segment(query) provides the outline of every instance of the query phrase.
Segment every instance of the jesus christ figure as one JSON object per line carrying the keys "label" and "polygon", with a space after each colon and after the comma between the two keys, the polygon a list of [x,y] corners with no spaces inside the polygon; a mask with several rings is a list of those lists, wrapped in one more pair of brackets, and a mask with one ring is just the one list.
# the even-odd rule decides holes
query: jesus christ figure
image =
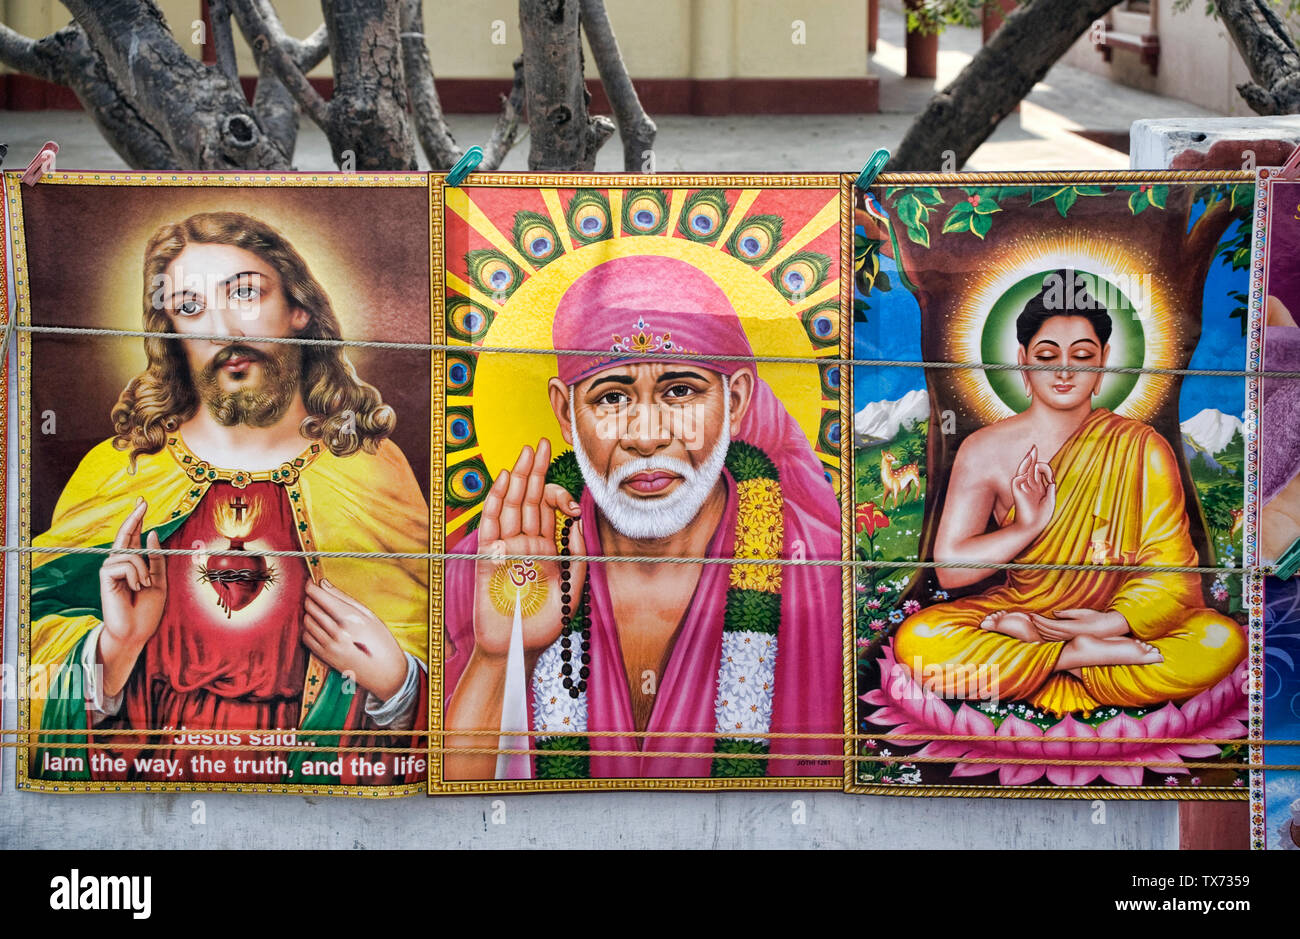
{"label": "jesus christ figure", "polygon": [[[413,782],[388,771],[357,773],[350,757],[308,774],[300,754],[187,750],[186,744],[248,744],[247,731],[336,730],[335,745],[346,745],[348,730],[416,730],[425,711],[428,566],[415,561],[265,557],[265,551],[420,552],[427,547],[428,506],[404,456],[389,438],[396,416],[336,346],[268,342],[278,338],[337,340],[341,333],[329,299],[300,256],[277,230],[245,214],[221,212],[195,215],[157,230],[144,252],[144,329],[194,338],[146,338],[147,368],[124,389],[111,413],[115,434],[87,454],[66,486],[38,546],[101,546],[109,554],[34,555],[31,598],[32,662],[88,676],[83,694],[33,703],[33,724],[45,730],[94,730],[88,741],[98,747],[117,729],[159,729],[150,749],[123,750],[125,769],[91,768],[83,750],[49,763],[47,750],[37,750],[30,771],[39,778],[204,782],[330,784]],[[189,555],[140,555],[131,549],[188,549]]]}
{"label": "jesus christ figure", "polygon": [[[446,598],[448,747],[483,747],[483,738],[453,732],[501,728],[512,623],[521,616],[533,749],[531,771],[538,778],[839,775],[838,761],[771,759],[782,753],[825,756],[842,751],[838,739],[767,740],[768,732],[842,733],[843,724],[841,596],[839,568],[733,563],[739,559],[840,558],[840,508],[808,439],[750,363],[691,359],[691,353],[753,356],[738,316],[718,284],[694,266],[676,259],[640,255],[605,261],[576,280],[559,302],[553,325],[554,347],[585,354],[560,356],[548,396],[569,451],[553,459],[550,439],[523,448],[511,469],[501,471],[487,495],[478,530],[453,551],[555,557],[536,566],[485,560],[448,563]],[[451,753],[444,769],[448,779],[491,779],[496,757]],[[621,756],[548,756],[548,751],[621,751]],[[569,562],[572,555],[597,555],[631,562]],[[638,732],[686,734],[639,737]],[[690,563],[708,557],[729,563]]]}

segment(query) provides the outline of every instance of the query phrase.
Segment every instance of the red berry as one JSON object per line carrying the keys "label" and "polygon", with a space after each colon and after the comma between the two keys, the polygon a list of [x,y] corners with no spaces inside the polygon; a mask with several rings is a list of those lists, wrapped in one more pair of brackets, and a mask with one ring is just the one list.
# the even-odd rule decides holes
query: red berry
{"label": "red berry", "polygon": [[973,206],[978,206],[980,201],[980,195],[976,194],[970,197],[968,201]]}

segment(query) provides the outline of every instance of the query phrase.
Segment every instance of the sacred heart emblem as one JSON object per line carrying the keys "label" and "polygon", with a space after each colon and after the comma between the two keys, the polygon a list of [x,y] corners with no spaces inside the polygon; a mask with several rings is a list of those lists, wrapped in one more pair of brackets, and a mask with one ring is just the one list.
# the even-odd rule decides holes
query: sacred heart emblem
{"label": "sacred heart emblem", "polygon": [[[243,610],[265,589],[274,581],[274,572],[262,555],[228,553],[206,557],[200,568],[200,581],[209,584],[215,592],[217,603],[230,619],[233,611]],[[251,533],[260,511],[260,506],[255,499],[252,504],[245,503],[241,495],[226,504],[220,504],[215,512],[216,529],[229,540],[228,552],[246,552],[245,540]]]}
{"label": "sacred heart emblem", "polygon": [[[230,554],[223,554],[209,558],[202,574],[202,580],[211,585],[217,595],[218,604],[230,618],[232,611],[241,610],[249,605],[273,579],[273,573],[269,568],[264,557],[257,555],[242,557]],[[244,551],[244,541],[233,538],[230,543],[230,551]]]}

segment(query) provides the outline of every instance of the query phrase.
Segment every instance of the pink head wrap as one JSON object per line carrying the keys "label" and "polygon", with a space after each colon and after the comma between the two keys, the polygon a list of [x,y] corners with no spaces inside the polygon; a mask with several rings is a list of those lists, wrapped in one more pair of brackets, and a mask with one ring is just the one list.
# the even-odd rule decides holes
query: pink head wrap
{"label": "pink head wrap", "polygon": [[[604,261],[578,278],[560,299],[553,325],[553,341],[555,349],[592,351],[593,356],[559,356],[559,377],[570,386],[621,360],[643,358],[645,353],[661,354],[666,362],[676,361],[674,354],[715,354],[749,356],[753,353],[739,318],[726,295],[708,275],[687,262],[669,257],[638,255]],[[742,361],[695,362],[699,366],[728,376],[748,363]]]}

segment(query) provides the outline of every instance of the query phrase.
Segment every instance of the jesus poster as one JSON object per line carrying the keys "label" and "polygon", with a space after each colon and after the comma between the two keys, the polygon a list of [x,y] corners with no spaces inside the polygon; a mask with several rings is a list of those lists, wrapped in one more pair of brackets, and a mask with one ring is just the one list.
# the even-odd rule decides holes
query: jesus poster
{"label": "jesus poster", "polygon": [[425,176],[243,177],[58,173],[30,189],[7,177],[15,230],[21,336],[19,363],[22,543],[19,652],[29,667],[19,726],[42,733],[17,761],[19,786],[44,791],[207,789],[382,795],[421,790],[427,695],[428,560],[400,556],[428,552],[429,353],[346,346],[347,339],[429,343],[428,190]]}
{"label": "jesus poster", "polygon": [[445,512],[439,521],[449,554],[477,556],[445,564],[443,627],[435,642],[433,730],[449,750],[433,763],[432,784],[437,792],[616,787],[841,787],[844,724],[845,460],[840,365],[818,365],[847,349],[848,192],[841,177],[527,177],[475,174],[462,188],[446,190],[444,326],[449,345],[440,378]]}
{"label": "jesus poster", "polygon": [[[857,557],[882,565],[860,569],[855,586],[858,762],[850,788],[877,793],[1103,797],[1117,791],[1149,798],[1245,798],[1246,773],[1220,763],[1244,763],[1248,681],[1246,650],[1259,613],[1242,581],[1248,412],[1244,373],[1251,322],[1246,310],[1252,177],[1227,173],[1193,182],[1158,174],[972,175],[935,181],[900,176],[857,195],[856,343],[859,356],[897,364],[856,371],[854,429]],[[1198,376],[1198,370],[1237,370],[1238,376]]]}

